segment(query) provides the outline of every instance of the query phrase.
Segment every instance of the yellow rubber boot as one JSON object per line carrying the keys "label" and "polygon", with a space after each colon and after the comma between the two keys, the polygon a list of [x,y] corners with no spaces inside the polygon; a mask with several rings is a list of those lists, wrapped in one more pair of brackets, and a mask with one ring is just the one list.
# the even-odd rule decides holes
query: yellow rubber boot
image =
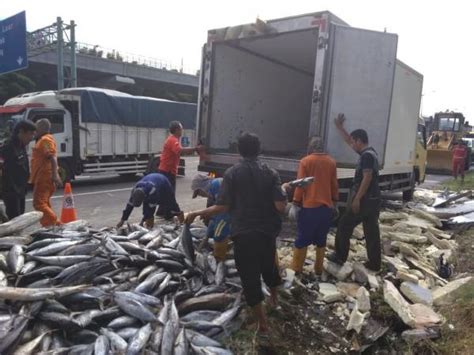
{"label": "yellow rubber boot", "polygon": [[314,270],[316,275],[321,275],[323,271],[323,265],[325,254],[326,247],[317,247],[316,250],[316,258],[314,266]]}
{"label": "yellow rubber boot", "polygon": [[303,265],[306,258],[307,250],[306,246],[305,248],[294,248],[293,251],[293,258],[291,268],[292,269],[297,273],[301,273],[303,270]]}
{"label": "yellow rubber boot", "polygon": [[229,239],[227,238],[221,241],[215,241],[214,244],[214,249],[213,254],[217,262],[224,261],[226,258],[228,247]]}

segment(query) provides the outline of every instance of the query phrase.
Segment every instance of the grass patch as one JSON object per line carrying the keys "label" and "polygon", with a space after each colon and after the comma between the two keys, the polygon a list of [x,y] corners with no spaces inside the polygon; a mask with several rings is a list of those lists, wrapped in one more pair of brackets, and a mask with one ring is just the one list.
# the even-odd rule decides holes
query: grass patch
{"label": "grass patch", "polygon": [[464,183],[461,183],[461,179],[459,176],[457,180],[454,180],[454,178],[449,179],[441,183],[442,187],[446,187],[450,190],[455,191],[474,189],[474,172],[467,172],[465,176],[465,178]]}
{"label": "grass patch", "polygon": [[[446,323],[441,330],[441,338],[433,344],[435,349],[441,354],[465,354],[472,353],[474,346],[474,283],[471,282],[460,290],[456,302],[451,305],[441,308],[440,311],[446,318]],[[451,324],[454,328],[450,328]]]}
{"label": "grass patch", "polygon": [[453,304],[442,307],[438,310],[447,320],[440,329],[440,338],[435,340],[424,339],[414,344],[405,343],[403,353],[411,355],[450,355],[454,354],[457,355],[472,354],[474,347],[474,338],[472,335],[474,332],[474,283],[470,283],[460,289],[457,294],[459,296]]}

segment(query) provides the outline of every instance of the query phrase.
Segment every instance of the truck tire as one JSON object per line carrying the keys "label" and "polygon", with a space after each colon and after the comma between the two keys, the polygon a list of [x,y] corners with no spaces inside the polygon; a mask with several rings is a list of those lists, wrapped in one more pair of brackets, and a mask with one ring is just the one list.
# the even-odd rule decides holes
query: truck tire
{"label": "truck tire", "polygon": [[144,174],[145,175],[147,175],[153,173],[157,173],[158,169],[158,166],[160,161],[160,157],[159,156],[157,157],[151,157],[149,160],[148,164],[147,169]]}
{"label": "truck tire", "polygon": [[415,187],[416,182],[415,179],[415,171],[413,171],[411,175],[410,185],[410,189],[406,190],[402,192],[402,196],[403,202],[408,202],[412,200],[413,198]]}
{"label": "truck tire", "polygon": [[470,151],[468,155],[467,153],[467,156],[465,160],[465,171],[468,171],[470,169],[471,161],[471,156]]}
{"label": "truck tire", "polygon": [[59,175],[63,184],[64,184],[71,181],[72,177],[71,169],[70,169],[68,164],[63,162],[59,162],[59,168],[58,166]]}

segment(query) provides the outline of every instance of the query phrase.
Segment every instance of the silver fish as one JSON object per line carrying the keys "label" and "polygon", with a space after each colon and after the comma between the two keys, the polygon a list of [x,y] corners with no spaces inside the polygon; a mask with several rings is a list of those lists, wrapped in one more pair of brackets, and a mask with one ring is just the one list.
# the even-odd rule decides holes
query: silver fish
{"label": "silver fish", "polygon": [[11,273],[18,274],[21,270],[24,265],[25,259],[24,260],[23,250],[21,246],[19,245],[14,245],[10,250],[7,256],[7,262],[9,269]]}
{"label": "silver fish", "polygon": [[126,352],[127,355],[136,355],[140,353],[145,347],[152,333],[152,329],[150,325],[151,324],[146,324],[146,325],[139,329],[137,333],[133,336],[128,345]]}

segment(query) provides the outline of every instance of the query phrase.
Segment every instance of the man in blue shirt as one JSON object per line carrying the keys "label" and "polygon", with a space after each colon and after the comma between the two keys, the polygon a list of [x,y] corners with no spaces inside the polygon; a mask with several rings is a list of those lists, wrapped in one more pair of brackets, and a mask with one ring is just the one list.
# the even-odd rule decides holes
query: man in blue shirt
{"label": "man in blue shirt", "polygon": [[[217,261],[221,261],[225,260],[228,249],[229,238],[231,233],[230,224],[230,215],[227,213],[221,213],[210,218],[207,231],[206,241],[210,238],[214,238],[214,250],[213,254]],[[193,191],[193,198],[199,196],[207,198],[207,207],[213,206],[216,203],[223,179],[221,178],[212,178],[208,176],[199,174],[194,177],[191,187]]]}
{"label": "man in blue shirt", "polygon": [[133,189],[129,200],[123,212],[122,217],[117,226],[119,228],[127,221],[134,207],[140,207],[143,203],[143,216],[141,224],[146,226],[148,228],[152,228],[154,225],[154,213],[157,206],[162,205],[170,211],[172,215],[177,216],[182,220],[184,215],[176,201],[172,187],[167,177],[158,173],[148,174],[140,180],[138,182]]}

